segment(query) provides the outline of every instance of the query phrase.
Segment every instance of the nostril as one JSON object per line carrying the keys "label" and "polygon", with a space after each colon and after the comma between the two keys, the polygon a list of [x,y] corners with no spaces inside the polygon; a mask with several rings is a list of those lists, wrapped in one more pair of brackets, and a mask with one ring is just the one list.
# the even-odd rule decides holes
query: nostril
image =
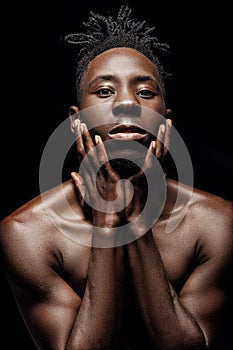
{"label": "nostril", "polygon": [[118,115],[123,114],[127,114],[139,117],[141,113],[141,109],[140,105],[135,104],[131,103],[118,103],[120,104],[116,104],[113,109],[113,113],[115,116]]}

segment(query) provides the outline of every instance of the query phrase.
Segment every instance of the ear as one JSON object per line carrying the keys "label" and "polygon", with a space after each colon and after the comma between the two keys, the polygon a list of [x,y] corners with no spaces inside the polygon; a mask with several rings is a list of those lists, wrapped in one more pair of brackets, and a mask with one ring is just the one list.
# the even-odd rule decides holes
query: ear
{"label": "ear", "polygon": [[79,120],[79,111],[78,107],[74,106],[70,106],[69,109],[69,115],[71,126],[70,124],[71,128],[71,131],[74,132],[75,132],[75,122],[78,118]]}
{"label": "ear", "polygon": [[165,114],[167,118],[169,115],[170,113],[171,115],[173,111],[171,110],[173,109],[168,109],[170,108],[166,109]]}

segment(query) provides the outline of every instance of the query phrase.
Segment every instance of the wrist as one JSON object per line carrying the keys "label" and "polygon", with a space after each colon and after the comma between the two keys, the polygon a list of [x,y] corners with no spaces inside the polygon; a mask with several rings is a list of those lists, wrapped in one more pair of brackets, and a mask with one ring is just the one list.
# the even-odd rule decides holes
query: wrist
{"label": "wrist", "polygon": [[122,237],[117,227],[98,227],[94,226],[92,230],[92,245],[93,247],[104,248],[111,248],[122,245]]}
{"label": "wrist", "polygon": [[123,221],[122,214],[115,213],[111,213],[95,212],[95,215],[93,215],[93,219],[92,222],[95,227],[98,227],[104,229],[110,229],[118,227],[123,225],[124,224]]}

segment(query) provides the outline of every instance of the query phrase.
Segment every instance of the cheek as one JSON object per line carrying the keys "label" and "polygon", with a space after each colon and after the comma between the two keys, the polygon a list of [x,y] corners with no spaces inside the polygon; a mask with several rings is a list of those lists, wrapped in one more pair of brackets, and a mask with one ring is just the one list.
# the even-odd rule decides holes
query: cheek
{"label": "cheek", "polygon": [[150,106],[147,106],[154,110],[158,113],[162,115],[163,116],[165,115],[166,109],[165,102],[161,95],[159,96],[154,100],[151,100]]}
{"label": "cheek", "polygon": [[83,93],[80,97],[80,105],[81,109],[85,109],[89,107],[95,105],[93,104],[97,104],[97,102],[94,96],[96,95],[90,96],[90,95],[88,96],[84,94]]}

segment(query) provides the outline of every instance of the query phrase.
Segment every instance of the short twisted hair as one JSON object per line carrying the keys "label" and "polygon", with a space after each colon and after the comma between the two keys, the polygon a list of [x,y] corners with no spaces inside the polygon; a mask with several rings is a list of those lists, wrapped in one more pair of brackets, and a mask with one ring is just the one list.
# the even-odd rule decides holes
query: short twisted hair
{"label": "short twisted hair", "polygon": [[155,27],[149,26],[143,21],[139,21],[134,18],[130,18],[132,10],[126,5],[121,5],[115,20],[110,15],[106,17],[102,15],[95,13],[91,10],[89,20],[81,25],[84,29],[85,33],[79,33],[69,34],[65,36],[65,41],[80,47],[77,57],[76,70],[76,86],[78,98],[80,96],[81,86],[81,79],[89,63],[97,56],[103,52],[115,47],[129,47],[137,50],[144,54],[148,58],[156,65],[159,72],[162,84],[164,89],[164,82],[171,74],[165,71],[159,57],[161,54],[170,52],[170,48],[168,44],[159,42],[157,37],[153,35]]}

